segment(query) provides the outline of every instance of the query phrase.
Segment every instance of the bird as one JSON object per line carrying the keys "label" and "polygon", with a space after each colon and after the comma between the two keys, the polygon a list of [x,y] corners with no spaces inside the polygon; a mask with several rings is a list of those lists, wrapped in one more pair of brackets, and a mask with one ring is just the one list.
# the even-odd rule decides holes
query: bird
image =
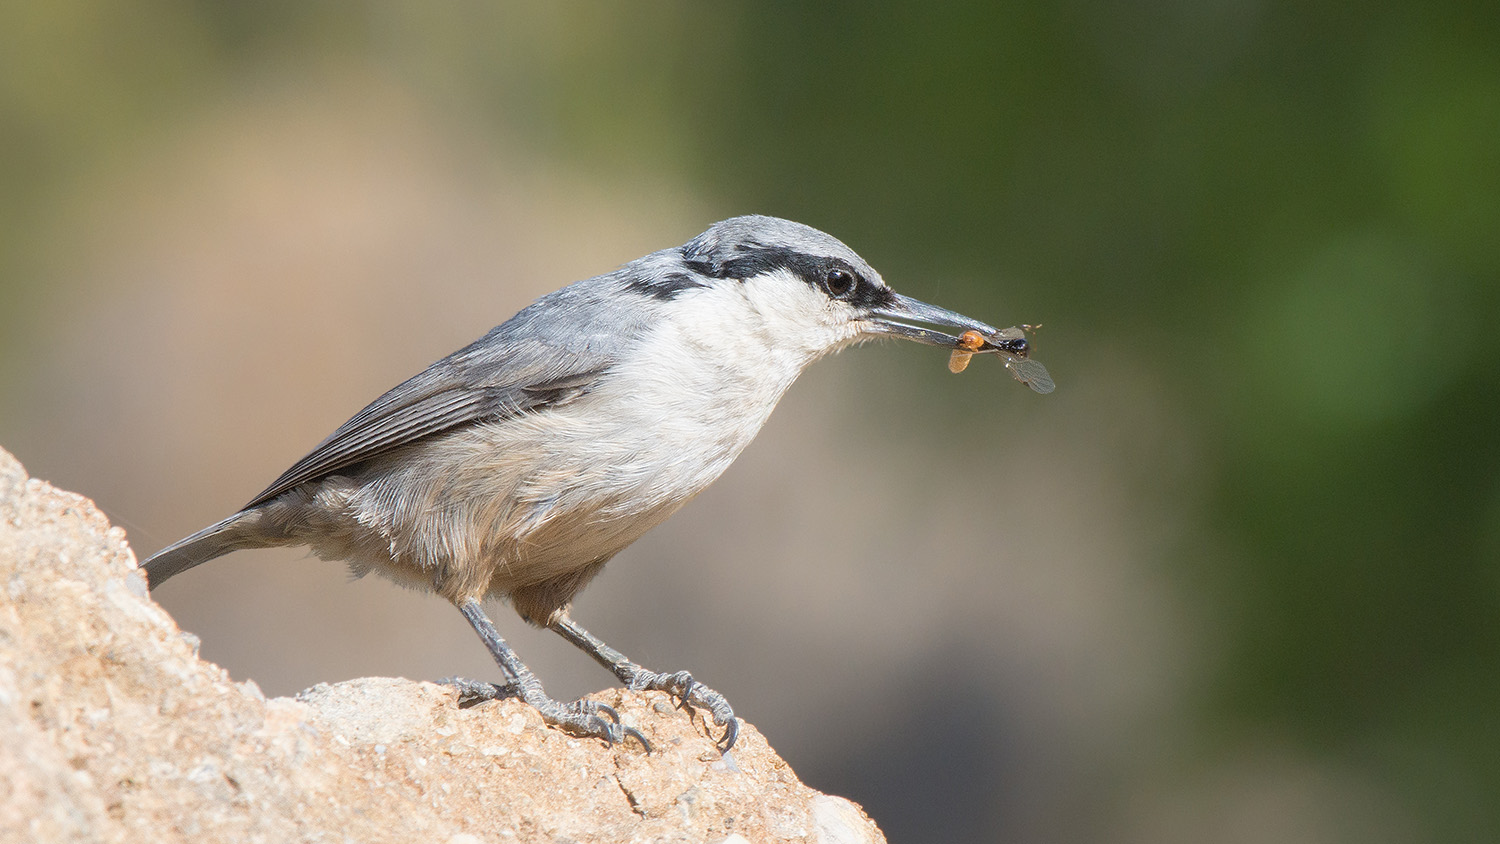
{"label": "bird", "polygon": [[650,752],[648,740],[605,703],[555,700],[497,630],[481,602],[505,599],[525,622],[554,631],[595,659],[630,689],[667,691],[681,706],[704,710],[723,731],[716,743],[725,753],[734,746],[740,724],[726,698],[684,671],[655,673],[625,657],[571,619],[571,601],[616,554],[681,508],[720,476],[754,438],[788,388],[809,363],[853,344],[877,338],[897,338],[968,352],[972,343],[926,325],[998,338],[978,350],[1024,355],[1026,344],[980,321],[894,292],[869,264],[841,241],[809,225],[751,214],[719,221],[680,247],[663,249],[541,297],[500,325],[385,393],[347,421],[236,513],[157,552],[141,564],[151,589],[200,564],[237,550],[304,545],[318,558],[346,562],[356,577],[373,572],[400,584],[435,593],[453,604],[475,630],[501,670],[500,683],[451,678],[465,705],[512,694],[538,710],[547,725],[614,744],[633,738]]}

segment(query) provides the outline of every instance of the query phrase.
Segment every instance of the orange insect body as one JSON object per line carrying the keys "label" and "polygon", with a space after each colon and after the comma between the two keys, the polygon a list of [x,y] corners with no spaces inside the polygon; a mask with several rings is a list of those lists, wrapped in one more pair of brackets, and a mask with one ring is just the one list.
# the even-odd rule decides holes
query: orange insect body
{"label": "orange insect body", "polygon": [[952,352],[948,365],[950,371],[956,374],[964,371],[972,357],[972,352],[980,348],[984,342],[984,338],[978,331],[969,330],[960,335],[958,342],[959,348]]}

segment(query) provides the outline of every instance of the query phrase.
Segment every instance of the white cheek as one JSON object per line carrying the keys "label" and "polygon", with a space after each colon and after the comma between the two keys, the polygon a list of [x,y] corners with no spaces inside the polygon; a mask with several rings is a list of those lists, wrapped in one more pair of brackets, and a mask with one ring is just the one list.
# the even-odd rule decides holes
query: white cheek
{"label": "white cheek", "polygon": [[677,299],[669,317],[661,322],[636,358],[636,364],[652,363],[640,377],[657,385],[656,393],[675,396],[687,392],[703,396],[708,402],[729,400],[754,415],[762,405],[768,411],[803,368],[839,341],[827,323],[826,298],[812,296],[807,284],[787,273],[779,273],[746,283],[728,282]]}
{"label": "white cheek", "polygon": [[801,366],[846,345],[857,336],[848,308],[832,301],[824,293],[788,271],[781,271],[748,280],[741,285],[740,292],[750,312],[745,319],[757,327],[767,343],[804,357]]}

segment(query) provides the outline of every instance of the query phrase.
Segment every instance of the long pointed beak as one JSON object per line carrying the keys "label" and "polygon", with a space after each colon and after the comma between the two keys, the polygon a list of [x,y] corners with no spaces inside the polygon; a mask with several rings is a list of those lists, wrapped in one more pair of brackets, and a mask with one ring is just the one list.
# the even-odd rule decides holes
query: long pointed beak
{"label": "long pointed beak", "polygon": [[[988,340],[999,333],[994,327],[964,315],[928,304],[906,296],[892,292],[891,304],[870,309],[870,318],[865,321],[865,331],[870,334],[897,337],[925,344],[952,349],[959,349],[959,334],[969,330],[977,331],[987,339],[983,352],[993,350]],[[958,329],[954,335],[909,324],[910,322],[924,323],[945,328]]]}

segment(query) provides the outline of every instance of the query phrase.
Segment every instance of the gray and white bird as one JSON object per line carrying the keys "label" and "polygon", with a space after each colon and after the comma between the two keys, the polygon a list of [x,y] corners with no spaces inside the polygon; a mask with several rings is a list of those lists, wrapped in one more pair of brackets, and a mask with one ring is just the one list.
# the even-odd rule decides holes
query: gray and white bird
{"label": "gray and white bird", "polygon": [[[503,683],[454,682],[468,701],[515,693],[553,725],[612,742],[643,737],[603,703],[555,701],[504,640],[480,606],[485,598],[506,598],[525,621],[552,629],[608,667],[629,689],[659,689],[712,714],[726,751],[734,743],[738,724],[725,698],[683,672],[656,674],[625,658],[570,619],[570,602],[612,557],[709,486],[751,441],[802,369],[818,358],[864,339],[897,337],[954,349],[958,338],[910,322],[999,336],[988,324],[896,294],[863,259],[837,239],[800,223],[764,216],[743,216],[719,222],[681,247],[659,251],[542,297],[478,340],[435,363],[368,405],[235,514],[156,553],[142,564],[151,586],[233,550],[303,544],[322,559],[347,561],[356,576],[374,572],[407,586],[436,592],[463,612],[501,668]],[[1024,355],[1024,338],[980,349]]]}

